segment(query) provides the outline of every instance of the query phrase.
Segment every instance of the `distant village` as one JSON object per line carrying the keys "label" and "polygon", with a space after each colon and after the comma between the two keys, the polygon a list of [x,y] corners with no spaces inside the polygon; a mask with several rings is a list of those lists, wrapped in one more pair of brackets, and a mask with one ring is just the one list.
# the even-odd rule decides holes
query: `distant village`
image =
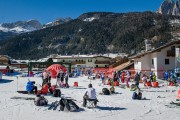
{"label": "distant village", "polygon": [[138,72],[142,72],[147,74],[147,75],[152,71],[156,74],[157,78],[162,78],[165,71],[172,71],[176,68],[180,68],[180,54],[179,56],[180,50],[179,51],[180,45],[180,40],[176,40],[166,44],[158,48],[154,49],[151,47],[151,43],[147,40],[145,42],[146,50],[145,50],[138,54],[132,56],[128,56],[128,55],[124,53],[119,54],[115,54],[93,55],[60,55],[53,55],[37,60],[16,60],[6,55],[0,55],[0,71],[4,74],[6,74],[8,70],[9,71],[29,71],[27,72],[34,71],[41,71],[45,68],[52,64],[56,64],[55,63],[64,65],[69,71],[70,72],[75,69],[87,70],[88,69],[93,69],[93,72],[103,72],[112,71],[110,72],[127,70],[132,72],[133,73]]}

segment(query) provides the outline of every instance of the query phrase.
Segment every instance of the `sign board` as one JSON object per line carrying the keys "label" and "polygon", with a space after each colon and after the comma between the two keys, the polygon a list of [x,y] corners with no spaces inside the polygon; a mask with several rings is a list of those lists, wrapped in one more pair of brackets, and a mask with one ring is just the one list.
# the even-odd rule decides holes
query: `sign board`
{"label": "sign board", "polygon": [[176,48],[176,57],[180,57],[180,48]]}

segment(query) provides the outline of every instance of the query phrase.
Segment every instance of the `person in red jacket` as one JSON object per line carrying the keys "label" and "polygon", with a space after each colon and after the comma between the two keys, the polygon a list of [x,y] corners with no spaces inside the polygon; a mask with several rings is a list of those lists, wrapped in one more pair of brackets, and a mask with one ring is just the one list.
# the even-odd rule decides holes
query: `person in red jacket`
{"label": "person in red jacket", "polygon": [[125,77],[125,72],[123,71],[121,75],[121,82],[124,83]]}

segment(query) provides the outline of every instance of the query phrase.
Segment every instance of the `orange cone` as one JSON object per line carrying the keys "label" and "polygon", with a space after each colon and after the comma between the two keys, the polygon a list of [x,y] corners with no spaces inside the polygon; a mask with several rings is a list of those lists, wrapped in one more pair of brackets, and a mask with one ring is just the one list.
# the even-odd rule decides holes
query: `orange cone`
{"label": "orange cone", "polygon": [[159,87],[159,83],[157,82],[152,82],[152,86],[156,88],[157,87]]}
{"label": "orange cone", "polygon": [[78,82],[74,82],[74,87],[78,87]]}
{"label": "orange cone", "polygon": [[178,93],[176,97],[177,98],[179,99],[180,97],[180,90],[178,90]]}

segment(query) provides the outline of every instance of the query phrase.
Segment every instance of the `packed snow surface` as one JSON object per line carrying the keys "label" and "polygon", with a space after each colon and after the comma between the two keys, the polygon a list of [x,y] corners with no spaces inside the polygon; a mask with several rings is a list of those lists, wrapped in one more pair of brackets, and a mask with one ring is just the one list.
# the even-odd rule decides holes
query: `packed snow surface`
{"label": "packed snow surface", "polygon": [[[101,81],[98,79],[90,81],[86,76],[75,78],[70,78],[69,80],[70,88],[61,88],[61,91],[64,97],[71,97],[76,100],[75,102],[81,109],[75,112],[69,112],[59,111],[59,107],[57,110],[48,110],[46,106],[41,107],[35,106],[33,100],[21,100],[11,99],[11,97],[35,97],[35,95],[30,95],[22,94],[15,92],[18,90],[25,90],[25,87],[28,80],[35,81],[38,89],[41,89],[42,78],[32,77],[29,78],[25,77],[11,77],[3,76],[3,80],[0,80],[0,96],[1,94],[0,101],[0,120],[61,120],[121,120],[180,120],[180,107],[174,106],[168,107],[171,101],[175,101],[176,99],[177,91],[180,87],[174,87],[166,86],[166,83],[162,81],[159,82],[160,86],[159,88],[146,88],[140,83],[140,87],[142,91],[142,96],[146,98],[146,100],[132,100],[132,96],[133,92],[129,88],[123,89],[125,88],[115,87],[117,94],[109,95],[99,95],[104,87],[110,88],[110,86],[105,85],[101,85]],[[90,82],[92,83],[94,88],[96,88],[97,96],[98,100],[99,100],[97,108],[91,109],[86,108],[82,107],[82,99],[85,90]],[[55,98],[50,95],[44,95],[48,100],[49,104],[56,100],[60,100],[60,98]],[[78,82],[79,87],[73,87],[73,82]],[[52,79],[51,83],[54,84],[56,83],[56,79]],[[133,82],[129,83],[132,84]]]}

